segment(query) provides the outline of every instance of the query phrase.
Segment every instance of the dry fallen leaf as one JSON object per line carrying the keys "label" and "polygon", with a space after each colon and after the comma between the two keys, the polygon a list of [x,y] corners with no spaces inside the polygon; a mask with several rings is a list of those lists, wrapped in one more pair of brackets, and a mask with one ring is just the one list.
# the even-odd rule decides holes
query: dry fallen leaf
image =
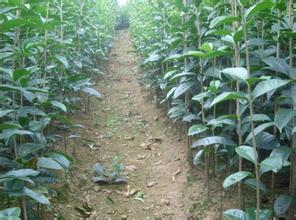
{"label": "dry fallen leaf", "polygon": [[152,187],[156,185],[158,183],[156,181],[152,181],[147,183],[147,187]]}

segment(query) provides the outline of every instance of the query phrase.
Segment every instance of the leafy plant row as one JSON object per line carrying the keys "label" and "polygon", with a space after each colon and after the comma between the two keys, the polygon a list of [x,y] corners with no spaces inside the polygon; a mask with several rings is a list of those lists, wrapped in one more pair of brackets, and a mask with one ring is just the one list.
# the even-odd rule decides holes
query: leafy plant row
{"label": "leafy plant row", "polygon": [[[0,212],[0,219],[20,219],[42,219],[44,207],[50,207],[50,199],[54,194],[51,185],[64,180],[62,173],[70,168],[72,160],[59,146],[63,143],[66,148],[68,139],[75,138],[78,135],[68,135],[71,128],[82,126],[74,124],[68,119],[68,115],[80,109],[85,111],[89,110],[89,96],[101,98],[101,94],[93,88],[94,82],[90,77],[95,74],[102,74],[101,64],[106,59],[116,20],[117,2],[112,0],[1,0],[0,5],[0,161],[0,208],[15,207]],[[58,176],[63,177],[59,181]]]}
{"label": "leafy plant row", "polygon": [[[211,182],[219,173],[226,174],[223,184],[224,191],[237,184],[238,192],[238,206],[224,212],[225,219],[269,219],[273,216],[295,219],[296,171],[295,151],[296,147],[295,125],[296,101],[294,43],[296,22],[294,22],[295,4],[292,0],[262,0],[258,1],[232,0],[217,1],[213,0],[170,0],[166,1],[152,0],[142,0],[140,1],[131,1],[129,5],[130,24],[135,46],[143,58],[142,64],[144,71],[143,80],[155,93],[160,103],[167,109],[169,117],[176,121],[181,121],[186,124],[188,135],[188,157],[192,166],[205,166],[207,193],[209,198]],[[244,194],[252,189],[255,200],[252,204],[245,204]],[[278,190],[280,180],[285,180],[289,183],[284,190]]]}

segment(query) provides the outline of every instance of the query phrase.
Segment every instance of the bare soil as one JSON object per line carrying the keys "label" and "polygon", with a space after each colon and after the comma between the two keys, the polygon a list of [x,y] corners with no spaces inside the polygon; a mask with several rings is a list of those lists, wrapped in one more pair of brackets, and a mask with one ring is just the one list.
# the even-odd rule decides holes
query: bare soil
{"label": "bare soil", "polygon": [[[91,111],[87,113],[80,113],[73,119],[86,127],[78,131],[79,135],[86,139],[92,140],[94,144],[90,144],[84,141],[75,141],[70,145],[76,150],[76,158],[70,173],[66,179],[66,183],[58,189],[57,199],[54,203],[54,212],[66,219],[80,219],[75,207],[83,209],[83,205],[90,206],[89,219],[96,219],[100,220],[109,219],[128,219],[132,220],[153,219],[170,219],[174,220],[199,219],[217,219],[219,206],[218,201],[220,195],[219,190],[211,192],[213,197],[207,202],[203,171],[188,172],[186,157],[186,143],[184,139],[172,124],[168,123],[164,113],[153,104],[146,90],[139,85],[138,80],[141,71],[138,66],[139,61],[133,49],[131,39],[127,31],[122,31],[115,37],[106,72],[103,79],[98,80],[97,88],[105,97],[101,100],[91,100]],[[124,173],[127,177],[127,184],[121,185],[99,185],[92,182],[94,164],[100,163],[108,168],[113,160],[118,160],[125,165]]]}

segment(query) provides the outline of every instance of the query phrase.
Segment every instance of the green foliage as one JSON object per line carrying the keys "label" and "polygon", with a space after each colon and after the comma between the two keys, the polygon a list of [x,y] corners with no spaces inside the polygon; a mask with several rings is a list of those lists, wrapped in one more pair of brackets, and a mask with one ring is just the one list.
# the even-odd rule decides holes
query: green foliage
{"label": "green foliage", "polygon": [[[93,88],[94,84],[91,78],[94,74],[102,74],[101,63],[106,60],[116,21],[117,2],[113,0],[96,0],[92,1],[68,0],[25,1],[0,1],[0,132],[0,193],[15,200],[20,200],[25,208],[27,201],[31,204],[32,211],[37,210],[36,204],[50,205],[49,196],[50,192],[49,185],[56,182],[60,171],[67,171],[72,163],[71,158],[65,154],[57,147],[61,145],[58,133],[63,135],[64,143],[66,146],[66,135],[70,128],[78,127],[67,119],[67,114],[73,113],[77,109],[88,110],[88,96],[102,98],[101,94]],[[18,219],[20,208],[0,211],[0,219]],[[52,151],[54,144],[56,151]],[[12,217],[7,217],[10,212]]]}
{"label": "green foliage", "polygon": [[[241,170],[233,170],[234,174],[230,174],[224,181],[224,188],[243,183],[256,190],[257,204],[255,211],[232,210],[225,212],[225,219],[269,219],[271,213],[267,210],[260,210],[260,193],[269,194],[266,185],[260,180],[263,174],[268,176],[272,173],[287,172],[284,168],[290,165],[289,157],[290,153],[285,146],[291,146],[295,129],[293,122],[295,103],[295,93],[293,87],[295,76],[294,60],[293,53],[295,49],[292,44],[287,46],[287,41],[295,39],[293,14],[296,10],[291,9],[292,14],[287,10],[289,1],[273,1],[269,0],[251,1],[174,1],[143,0],[139,1],[131,1],[129,5],[130,25],[135,47],[143,59],[142,65],[143,73],[142,81],[155,93],[163,106],[169,107],[168,114],[170,118],[187,123],[189,140],[194,140],[188,152],[194,149],[193,160],[194,165],[205,163],[206,167],[207,178],[210,178],[209,173],[215,174],[217,166],[209,167],[211,163],[221,164],[222,169],[230,168],[238,162],[238,155],[245,166],[236,166]],[[242,190],[238,196],[243,197]],[[208,187],[211,180],[207,179]],[[282,209],[286,212],[289,208]]]}

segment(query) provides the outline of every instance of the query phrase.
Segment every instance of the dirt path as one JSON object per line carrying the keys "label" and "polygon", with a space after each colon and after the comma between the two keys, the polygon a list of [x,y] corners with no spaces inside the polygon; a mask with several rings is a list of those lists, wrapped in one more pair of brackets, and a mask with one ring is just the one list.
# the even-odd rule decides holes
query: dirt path
{"label": "dirt path", "polygon": [[[80,132],[83,137],[94,141],[94,145],[81,147],[74,143],[78,157],[68,184],[71,192],[64,196],[64,202],[59,208],[67,219],[77,219],[77,212],[73,211],[75,206],[81,208],[86,201],[93,210],[92,219],[129,219],[133,220],[150,219],[187,219],[184,203],[184,192],[187,180],[186,156],[184,149],[185,144],[171,130],[160,111],[149,101],[145,98],[147,95],[138,83],[139,71],[137,67],[138,61],[132,47],[130,38],[127,32],[122,32],[115,38],[108,66],[109,73],[98,84],[98,88],[104,95],[104,100],[92,102],[92,113],[75,116],[77,122],[87,127]],[[112,160],[120,159],[126,168],[124,172],[127,176],[128,184],[122,185],[100,186],[95,184],[90,180],[93,175],[93,164],[101,163],[108,167]],[[128,197],[124,194],[129,190],[133,194]],[[150,146],[153,141],[157,142]],[[64,195],[62,189],[60,194]]]}

